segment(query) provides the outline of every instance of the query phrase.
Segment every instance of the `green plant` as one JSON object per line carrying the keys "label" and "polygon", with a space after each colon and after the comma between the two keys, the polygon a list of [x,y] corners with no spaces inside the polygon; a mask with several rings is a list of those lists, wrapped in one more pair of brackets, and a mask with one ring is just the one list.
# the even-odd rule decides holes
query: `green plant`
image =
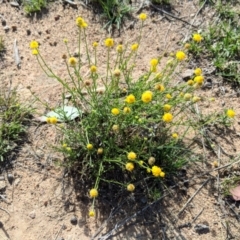
{"label": "green plant", "polygon": [[27,14],[29,14],[40,11],[47,6],[47,0],[22,0],[23,6],[24,6],[24,10],[25,10]]}
{"label": "green plant", "polygon": [[[62,133],[62,139],[61,144],[55,148],[65,156],[64,166],[74,170],[85,181],[90,182],[92,187],[89,191],[89,195],[93,200],[89,215],[94,217],[94,206],[96,198],[101,194],[101,187],[112,184],[131,192],[140,187],[144,181],[148,186],[142,190],[151,200],[161,195],[160,189],[164,188],[164,179],[168,179],[182,167],[199,157],[191,151],[191,142],[185,140],[189,133],[200,134],[203,126],[213,123],[217,124],[226,117],[230,123],[236,114],[232,109],[219,113],[201,114],[195,104],[201,100],[196,91],[204,83],[204,77],[200,68],[194,70],[191,78],[188,82],[175,85],[171,81],[174,77],[176,70],[187,57],[183,51],[177,51],[175,56],[171,56],[163,68],[159,71],[159,64],[164,54],[150,60],[149,70],[137,77],[133,77],[133,73],[137,71],[136,60],[143,33],[143,22],[147,15],[143,13],[138,16],[142,22],[139,36],[136,41],[130,45],[117,45],[115,53],[111,53],[115,41],[111,38],[107,38],[104,43],[106,50],[106,62],[99,62],[97,56],[103,52],[98,53],[98,43],[94,42],[90,48],[86,35],[86,31],[88,24],[79,16],[76,21],[79,30],[78,57],[74,57],[69,53],[68,39],[64,40],[68,54],[63,56],[68,74],[68,78],[63,79],[56,75],[43,58],[37,41],[31,41],[30,46],[32,51],[43,70],[49,77],[54,78],[63,85],[63,106],[55,111],[50,112],[47,116],[46,121],[51,124],[55,124],[57,129]],[[70,106],[64,105],[65,94],[71,94]],[[84,53],[87,58],[87,63],[83,63],[81,57]],[[80,52],[82,45],[86,46],[84,52]],[[116,60],[112,60],[112,54],[117,54]],[[89,74],[85,74],[86,66],[89,70]],[[78,116],[79,120],[72,120]],[[58,120],[64,123],[58,124]]]}
{"label": "green plant", "polygon": [[125,16],[129,14],[131,10],[131,8],[128,0],[123,1],[119,0],[100,0],[96,1],[92,1],[100,5],[101,8],[103,12],[103,16],[106,20],[107,18],[107,22],[104,26],[104,28],[107,28],[109,32],[110,32],[113,26],[117,26],[115,27],[119,30],[124,20]]}
{"label": "green plant", "polygon": [[224,196],[228,196],[232,195],[231,192],[232,189],[239,185],[240,181],[240,176],[230,176],[232,177],[225,178],[222,183],[221,185],[222,187],[222,192]]}
{"label": "green plant", "polygon": [[0,57],[5,50],[5,47],[4,40],[2,36],[0,36]]}
{"label": "green plant", "polygon": [[19,100],[17,94],[16,89],[11,89],[11,87],[7,88],[8,87],[1,86],[0,91],[0,162],[4,161],[5,157],[10,156],[11,151],[15,149],[15,148],[22,140],[23,135],[26,131],[26,125],[31,117],[30,112],[30,108],[19,103]]}
{"label": "green plant", "polygon": [[218,3],[216,7],[219,18],[218,22],[211,25],[208,30],[202,33],[203,39],[200,44],[192,40],[190,43],[189,51],[195,56],[199,57],[203,56],[207,56],[213,63],[217,70],[217,74],[222,75],[224,79],[239,83],[240,81],[240,70],[239,66],[240,52],[240,32],[239,25],[240,15],[237,11],[233,10],[233,3],[225,5]]}

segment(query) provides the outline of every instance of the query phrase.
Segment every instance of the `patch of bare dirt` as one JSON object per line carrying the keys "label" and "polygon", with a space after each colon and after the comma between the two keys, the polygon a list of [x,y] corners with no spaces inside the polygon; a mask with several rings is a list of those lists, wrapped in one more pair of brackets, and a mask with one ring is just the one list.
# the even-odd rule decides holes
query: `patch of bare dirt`
{"label": "patch of bare dirt", "polygon": [[[0,172],[0,220],[3,225],[0,229],[0,239],[27,240],[50,239],[58,240],[91,239],[94,235],[96,239],[218,239],[229,239],[233,237],[240,239],[238,228],[239,209],[234,205],[231,210],[219,192],[220,173],[215,171],[200,177],[195,177],[213,169],[211,163],[218,158],[220,167],[226,164],[239,155],[239,126],[237,118],[232,130],[222,131],[220,135],[212,134],[216,146],[220,142],[222,149],[215,148],[215,153],[201,147],[199,151],[204,153],[205,158],[193,168],[188,169],[179,181],[181,184],[164,193],[162,199],[149,206],[146,200],[142,199],[142,210],[135,215],[129,211],[129,215],[122,211],[125,207],[126,202],[118,202],[120,209],[116,209],[108,220],[108,214],[115,208],[107,203],[99,211],[96,219],[87,218],[89,206],[88,197],[77,191],[73,179],[56,164],[62,160],[62,156],[54,152],[50,146],[54,145],[59,139],[53,126],[34,124],[29,128],[29,142],[20,147],[12,168]],[[46,76],[31,53],[29,47],[30,41],[34,39],[40,43],[41,52],[46,61],[59,76],[64,77],[66,69],[62,56],[66,51],[63,41],[64,37],[69,40],[70,52],[75,53],[77,44],[77,30],[75,24],[76,16],[82,16],[89,24],[87,35],[90,43],[96,41],[100,43],[98,54],[98,61],[106,62],[103,41],[109,35],[102,29],[101,18],[89,9],[80,4],[76,8],[58,3],[51,4],[46,13],[27,18],[22,9],[11,6],[8,1],[2,1],[0,8],[0,13],[6,21],[0,28],[0,34],[4,37],[6,44],[6,51],[5,59],[0,61],[0,80],[6,83],[11,80],[14,86],[18,86],[22,101],[34,101],[29,88],[41,99],[45,100],[53,107],[61,102],[61,85],[54,80]],[[162,65],[168,61],[168,54],[182,48],[182,42],[187,40],[193,32],[203,28],[212,22],[213,13],[207,5],[199,12],[200,6],[197,1],[190,1],[184,0],[173,3],[171,14],[180,18],[199,27],[195,29],[188,24],[149,7],[143,9],[149,16],[144,25],[142,43],[140,47],[137,62],[138,70],[136,76],[147,70],[151,58],[167,53],[163,60]],[[234,89],[217,83],[220,80],[211,75],[212,84],[210,88],[199,90],[199,95],[205,98],[215,97],[216,101],[211,103],[205,102],[200,103],[200,108],[213,112],[225,106],[234,108],[239,114],[239,99]],[[137,14],[133,14],[134,18],[127,20],[120,34],[116,31],[113,36],[116,43],[134,43],[139,35],[139,25],[137,21]],[[17,67],[13,53],[13,45],[16,38],[21,62]],[[197,66],[208,69],[207,63],[197,63],[190,61],[187,67],[193,69]],[[184,70],[179,68],[175,76],[174,82],[183,81],[180,72]],[[43,106],[35,103],[37,114],[42,114],[44,110]],[[134,6],[137,10],[143,1],[132,1]],[[131,202],[137,196],[131,195],[126,198]],[[239,163],[234,165],[236,171],[240,171]],[[222,176],[228,176],[232,169],[230,168]],[[101,212],[105,207],[106,215]],[[88,67],[86,62],[86,72]]]}

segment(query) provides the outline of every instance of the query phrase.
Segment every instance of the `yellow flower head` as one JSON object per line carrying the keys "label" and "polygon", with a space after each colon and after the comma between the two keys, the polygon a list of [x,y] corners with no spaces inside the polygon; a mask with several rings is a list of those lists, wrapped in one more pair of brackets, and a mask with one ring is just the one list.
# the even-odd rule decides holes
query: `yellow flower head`
{"label": "yellow flower head", "polygon": [[172,121],[173,117],[174,116],[170,113],[165,113],[162,118],[163,121],[168,123]]}
{"label": "yellow flower head", "polygon": [[152,101],[152,97],[153,95],[151,91],[145,91],[142,95],[142,97],[141,98],[144,103],[148,103]]}
{"label": "yellow flower head", "polygon": [[144,162],[144,161],[141,160],[138,162],[140,166],[143,166]]}
{"label": "yellow flower head", "polygon": [[131,109],[128,107],[124,107],[123,112],[126,114],[131,112]]}
{"label": "yellow flower head", "polygon": [[200,85],[203,84],[204,80],[204,78],[201,74],[200,76],[196,76],[194,79],[194,82],[200,84]]}
{"label": "yellow flower head", "polygon": [[112,130],[115,132],[118,132],[119,130],[119,125],[115,124],[112,126]]}
{"label": "yellow flower head", "polygon": [[155,158],[154,157],[150,157],[148,160],[148,164],[151,165],[153,165],[155,162]]}
{"label": "yellow flower head", "polygon": [[200,42],[204,39],[203,38],[200,34],[196,33],[197,34],[193,34],[193,40],[196,42]]}
{"label": "yellow flower head", "polygon": [[195,103],[200,101],[202,99],[199,97],[195,96],[191,99],[193,100],[191,101]]}
{"label": "yellow flower head", "polygon": [[184,46],[185,49],[189,49],[191,46],[192,45],[188,43],[187,42]]}
{"label": "yellow flower head", "polygon": [[135,160],[137,157],[136,153],[133,152],[129,152],[127,155],[128,160]]}
{"label": "yellow flower head", "polygon": [[65,143],[61,145],[63,146],[61,147],[66,148],[67,146],[67,144]]}
{"label": "yellow flower head", "polygon": [[234,110],[232,109],[228,109],[226,113],[229,118],[234,118],[236,114]]}
{"label": "yellow flower head", "polygon": [[68,39],[64,38],[63,41],[65,44],[68,43]]}
{"label": "yellow flower head", "polygon": [[137,50],[139,46],[138,43],[136,43],[132,45],[131,48],[132,51],[136,51]]}
{"label": "yellow flower head", "polygon": [[188,93],[186,93],[186,95],[185,93],[183,97],[184,99],[184,100],[188,101],[192,98],[192,94]]}
{"label": "yellow flower head", "polygon": [[213,161],[212,165],[214,166],[212,167],[216,167],[214,168],[218,167],[219,163],[218,165],[218,161],[214,160],[216,161]]}
{"label": "yellow flower head", "polygon": [[181,61],[186,59],[186,54],[182,51],[178,51],[176,54],[176,56],[177,60]]}
{"label": "yellow flower head", "polygon": [[166,94],[166,96],[164,96],[168,99],[171,99],[172,98],[171,94]]}
{"label": "yellow flower head", "polygon": [[47,123],[52,124],[56,124],[58,120],[56,117],[49,117],[46,119]]}
{"label": "yellow flower head", "polygon": [[156,58],[152,59],[150,62],[150,64],[152,67],[156,67],[158,64],[158,59],[154,59]]}
{"label": "yellow flower head", "polygon": [[134,95],[132,94],[131,94],[127,96],[125,100],[125,102],[129,103],[130,104],[134,103],[136,100]]}
{"label": "yellow flower head", "polygon": [[153,166],[151,170],[152,170],[152,172],[153,176],[158,177],[160,176],[161,171],[162,171],[160,167],[156,166]]}
{"label": "yellow flower head", "polygon": [[98,195],[98,190],[94,188],[90,190],[89,194],[91,198],[96,198]]}
{"label": "yellow flower head", "polygon": [[127,190],[131,192],[135,190],[135,186],[132,184],[130,184],[127,186]]}
{"label": "yellow flower head", "polygon": [[30,44],[30,48],[32,49],[36,49],[40,46],[39,45],[37,41],[31,41]]}
{"label": "yellow flower head", "polygon": [[77,17],[76,21],[76,25],[80,28],[86,28],[88,26],[84,19],[80,17]]}
{"label": "yellow flower head", "polygon": [[173,139],[178,139],[178,134],[177,133],[173,133],[172,136]]}
{"label": "yellow flower head", "polygon": [[165,172],[161,171],[159,175],[160,177],[164,178],[165,176]]}
{"label": "yellow flower head", "polygon": [[126,170],[131,171],[134,169],[134,164],[132,162],[128,162],[128,164],[127,162],[125,166]]}
{"label": "yellow flower head", "polygon": [[172,106],[168,104],[166,104],[163,106],[164,112],[169,112],[170,111]]}
{"label": "yellow flower head", "polygon": [[97,67],[94,65],[93,64],[90,68],[90,70],[93,74],[94,73],[97,71]]}
{"label": "yellow flower head", "polygon": [[73,57],[70,57],[68,61],[70,66],[75,67],[77,63],[77,59]]}
{"label": "yellow flower head", "polygon": [[86,144],[88,145],[86,146],[88,150],[92,150],[93,149],[93,145],[89,143],[90,144]]}
{"label": "yellow flower head", "polygon": [[82,28],[87,28],[88,26],[88,25],[85,21],[82,25]]}
{"label": "yellow flower head", "polygon": [[202,73],[202,69],[201,68],[197,68],[194,70],[194,74],[197,76],[200,76]]}
{"label": "yellow flower head", "polygon": [[98,42],[93,42],[92,46],[95,48],[97,48],[98,44]]}
{"label": "yellow flower head", "polygon": [[157,84],[156,86],[155,84],[155,89],[161,91],[159,92],[163,92],[165,89],[165,87],[161,84]]}
{"label": "yellow flower head", "polygon": [[108,48],[113,47],[114,43],[113,39],[111,38],[107,38],[105,41],[105,46],[108,47]]}
{"label": "yellow flower head", "polygon": [[122,72],[118,69],[115,69],[113,73],[114,76],[116,77],[120,77],[121,73]]}
{"label": "yellow flower head", "polygon": [[95,215],[95,211],[94,210],[90,210],[89,213],[89,217],[94,217]]}
{"label": "yellow flower head", "polygon": [[190,87],[191,86],[194,84],[194,81],[192,80],[188,80],[187,83]]}
{"label": "yellow flower head", "polygon": [[103,148],[98,148],[97,153],[98,155],[102,155],[103,153]]}
{"label": "yellow flower head", "polygon": [[114,115],[118,115],[120,112],[121,111],[117,108],[113,108],[111,111],[112,114]]}
{"label": "yellow flower head", "polygon": [[119,44],[121,45],[118,45],[116,49],[118,53],[122,53],[123,51],[123,45]]}
{"label": "yellow flower head", "polygon": [[33,49],[32,52],[33,55],[38,55],[39,53],[38,49]]}
{"label": "yellow flower head", "polygon": [[145,21],[147,17],[147,14],[143,13],[142,12],[139,16],[139,19],[143,21]]}

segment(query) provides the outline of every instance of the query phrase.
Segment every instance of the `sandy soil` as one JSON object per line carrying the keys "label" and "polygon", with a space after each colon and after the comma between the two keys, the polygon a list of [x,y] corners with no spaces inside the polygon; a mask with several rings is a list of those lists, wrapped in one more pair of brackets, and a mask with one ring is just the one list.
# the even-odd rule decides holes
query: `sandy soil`
{"label": "sandy soil", "polygon": [[[187,170],[183,178],[189,180],[188,185],[175,187],[160,201],[149,207],[146,211],[127,221],[124,225],[117,228],[115,224],[125,217],[117,214],[106,223],[110,209],[106,210],[106,216],[100,210],[96,219],[91,219],[87,217],[89,203],[86,196],[77,191],[71,178],[56,164],[63,157],[52,151],[49,146],[57,142],[58,137],[54,127],[33,122],[28,133],[28,141],[20,148],[12,169],[0,171],[0,186],[6,186],[0,190],[0,221],[4,224],[0,231],[0,239],[24,240],[76,240],[93,239],[101,225],[105,224],[96,239],[195,239],[199,240],[212,239],[240,239],[238,228],[239,208],[235,203],[224,200],[219,192],[219,185],[223,178],[240,171],[240,164],[235,164],[221,172],[215,171],[200,177],[195,177],[213,169],[211,163],[218,158],[221,167],[235,160],[240,151],[239,136],[240,132],[238,118],[229,132],[222,131],[219,135],[212,133],[214,140],[221,143],[222,149],[216,149],[218,157],[211,152],[201,148],[198,150],[204,152],[205,157],[204,161]],[[6,21],[0,28],[0,35],[5,38],[7,51],[4,60],[0,60],[0,80],[7,85],[11,79],[13,86],[17,86],[22,101],[34,101],[29,88],[41,99],[45,100],[53,107],[61,102],[61,86],[54,80],[46,76],[31,53],[29,46],[29,42],[34,39],[40,43],[41,53],[48,63],[60,76],[64,76],[65,67],[62,55],[67,53],[62,39],[67,38],[70,43],[70,52],[76,52],[77,32],[74,19],[79,15],[85,18],[89,24],[87,31],[89,42],[99,41],[99,61],[105,61],[106,57],[102,52],[103,48],[103,40],[110,35],[102,27],[101,18],[91,10],[80,4],[75,8],[59,3],[52,4],[47,12],[41,15],[36,15],[31,18],[26,17],[22,9],[11,6],[7,0],[2,2],[0,8],[0,13]],[[149,15],[143,30],[143,40],[139,50],[137,62],[138,70],[136,76],[148,68],[150,59],[160,55],[165,51],[169,54],[181,48],[182,41],[186,41],[196,29],[192,29],[189,25],[165,15],[162,15],[148,8],[142,9]],[[225,106],[231,106],[239,113],[239,100],[234,89],[217,83],[222,80],[212,75],[208,75],[214,83],[211,89],[198,90],[200,95],[206,98],[215,97],[216,101],[210,104],[204,102],[200,104],[200,108],[215,111]],[[172,13],[189,22],[194,21],[200,30],[212,22],[213,13],[207,6],[195,17],[200,7],[197,1],[190,1],[184,0],[175,2]],[[139,25],[136,20],[138,14],[133,14],[134,18],[127,20],[120,34],[116,31],[113,37],[117,43],[135,42],[139,33]],[[21,62],[20,67],[16,66],[13,54],[13,44],[16,38]],[[208,225],[210,229],[199,233],[193,228],[198,224]],[[34,103],[37,110],[36,115],[42,114],[44,109],[41,105]],[[201,62],[197,65],[207,71],[209,66],[207,62]],[[142,1],[133,1],[133,7],[138,10]],[[196,67],[196,62],[190,61],[186,67],[192,69]],[[183,209],[188,200],[193,196],[200,187],[202,187],[190,203]],[[176,74],[174,82],[182,81],[181,74]],[[117,229],[107,238],[103,237],[115,227]],[[10,183],[8,179],[8,174],[12,174],[14,180]],[[168,60],[167,55],[163,60],[162,65]],[[232,209],[228,207],[231,202]],[[8,26],[9,30],[4,30]],[[73,224],[76,219],[77,223]]]}

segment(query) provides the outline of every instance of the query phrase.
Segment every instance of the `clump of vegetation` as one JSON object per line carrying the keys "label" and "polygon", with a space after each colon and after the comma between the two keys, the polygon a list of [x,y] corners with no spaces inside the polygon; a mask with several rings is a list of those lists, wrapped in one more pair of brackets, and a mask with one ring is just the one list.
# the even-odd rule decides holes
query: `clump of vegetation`
{"label": "clump of vegetation", "polygon": [[46,8],[47,4],[47,0],[22,0],[22,3],[27,14],[29,14],[40,11],[44,8]]}
{"label": "clump of vegetation", "polygon": [[0,162],[3,162],[10,154],[22,141],[24,133],[26,132],[27,124],[31,117],[30,113],[32,112],[30,108],[19,103],[19,99],[17,94],[16,89],[11,89],[11,87],[4,87],[1,82],[0,95]]}
{"label": "clump of vegetation", "polygon": [[230,4],[222,5],[222,3],[218,3],[216,7],[217,9],[217,13],[219,14],[218,21],[211,25],[208,30],[202,33],[204,40],[201,44],[197,44],[196,41],[192,41],[189,49],[193,56],[199,56],[203,54],[212,60],[213,64],[217,68],[217,73],[223,76],[227,80],[234,82],[240,83],[240,70],[239,66],[240,52],[240,30],[239,25],[240,17],[240,13],[234,10],[233,6],[233,2]]}
{"label": "clump of vegetation", "polygon": [[[65,155],[65,160],[62,164],[67,167],[73,169],[86,181],[91,182],[92,186],[89,190],[89,197],[93,199],[89,213],[90,217],[95,215],[94,207],[96,203],[96,198],[101,195],[103,183],[112,184],[131,193],[142,186],[143,181],[147,184],[147,188],[143,190],[145,195],[151,200],[161,193],[158,186],[163,186],[166,179],[175,174],[185,165],[198,158],[191,150],[192,142],[185,140],[189,133],[201,134],[202,127],[211,123],[218,124],[231,123],[235,115],[234,110],[230,108],[218,113],[214,112],[204,116],[198,109],[198,102],[203,101],[197,90],[204,84],[204,77],[201,68],[193,70],[192,79],[187,82],[175,85],[172,81],[177,70],[187,58],[187,54],[181,50],[177,51],[175,55],[171,56],[163,69],[159,69],[159,64],[162,60],[162,55],[149,59],[149,67],[147,71],[136,79],[132,74],[137,70],[136,61],[143,34],[144,25],[147,15],[143,13],[138,16],[141,23],[140,36],[130,46],[121,44],[116,46],[114,39],[110,38],[105,39],[104,44],[106,51],[106,62],[98,61],[97,55],[103,53],[98,51],[99,43],[95,42],[90,46],[87,40],[86,31],[88,24],[83,18],[79,17],[75,20],[79,31],[78,58],[70,54],[67,38],[64,40],[68,54],[63,56],[68,74],[68,78],[63,79],[56,75],[43,58],[37,41],[31,41],[30,47],[40,65],[47,75],[61,83],[64,88],[63,100],[66,94],[71,94],[70,106],[63,106],[61,115],[59,110],[48,115],[47,122],[55,125],[62,135],[61,145],[56,148]],[[63,111],[67,109],[74,108],[74,115],[79,116],[79,120],[71,121],[72,117],[69,111]],[[86,64],[82,60],[82,55],[87,56],[87,66],[90,72],[86,75]],[[85,51],[80,53],[82,44],[85,46]],[[117,60],[112,60],[115,53]],[[105,68],[104,73],[99,69]]]}
{"label": "clump of vegetation", "polygon": [[3,37],[1,35],[0,38],[0,57],[2,55],[5,50],[5,46]]}
{"label": "clump of vegetation", "polygon": [[113,26],[114,26],[119,30],[123,22],[125,17],[131,12],[131,8],[130,5],[129,0],[121,1],[123,0],[94,0],[92,1],[95,5],[96,4],[99,6],[103,13],[103,17],[105,18],[107,22],[103,27],[108,29],[108,31],[111,31]]}

